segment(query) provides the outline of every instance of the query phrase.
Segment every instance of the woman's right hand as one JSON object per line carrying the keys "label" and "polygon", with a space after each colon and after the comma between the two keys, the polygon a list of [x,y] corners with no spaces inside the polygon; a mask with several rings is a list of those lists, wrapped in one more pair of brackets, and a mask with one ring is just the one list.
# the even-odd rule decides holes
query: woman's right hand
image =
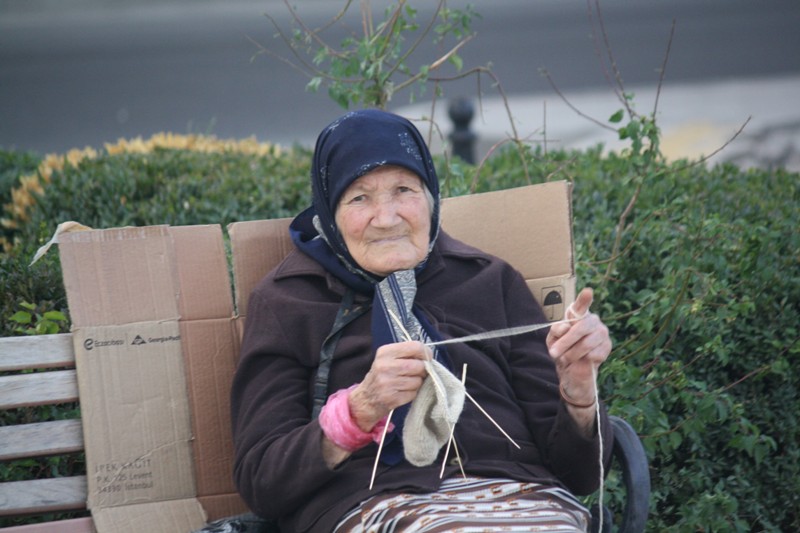
{"label": "woman's right hand", "polygon": [[368,432],[393,409],[414,400],[426,376],[425,361],[432,359],[432,349],[417,341],[408,341],[381,346],[377,352],[371,368],[362,381],[350,394],[349,401],[351,416],[363,431]]}

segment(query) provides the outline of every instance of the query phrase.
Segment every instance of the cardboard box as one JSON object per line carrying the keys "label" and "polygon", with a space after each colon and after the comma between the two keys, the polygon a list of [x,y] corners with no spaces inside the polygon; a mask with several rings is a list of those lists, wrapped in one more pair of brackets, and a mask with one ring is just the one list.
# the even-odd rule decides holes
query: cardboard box
{"label": "cardboard box", "polygon": [[[131,531],[192,531],[211,519],[246,511],[232,484],[232,444],[229,420],[229,390],[238,352],[230,278],[221,227],[215,226],[123,228],[66,234],[61,237],[60,252],[71,316],[87,458],[88,501],[98,532],[119,531],[135,518]],[[201,498],[213,502],[224,496],[227,505],[203,509]],[[149,516],[146,529],[138,529],[145,512]]]}
{"label": "cardboard box", "polygon": [[[86,447],[90,507],[99,533],[126,531],[174,532],[196,530],[206,521],[247,511],[232,483],[233,453],[229,415],[230,385],[236,362],[249,294],[257,282],[293,249],[288,233],[289,218],[235,223],[228,227],[232,256],[233,285],[230,277],[222,230],[218,225],[176,227],[160,226],[98,230],[63,234],[59,243],[73,331]],[[575,297],[570,186],[564,181],[451,199],[443,203],[443,226],[450,234],[509,261],[522,273],[551,320],[563,317],[564,305]]]}
{"label": "cardboard box", "polygon": [[575,299],[574,247],[572,234],[571,185],[563,180],[531,186],[453,198],[444,200],[442,210],[442,227],[452,236],[487,252],[505,259],[523,275],[531,291],[550,321],[562,319],[569,302]]}

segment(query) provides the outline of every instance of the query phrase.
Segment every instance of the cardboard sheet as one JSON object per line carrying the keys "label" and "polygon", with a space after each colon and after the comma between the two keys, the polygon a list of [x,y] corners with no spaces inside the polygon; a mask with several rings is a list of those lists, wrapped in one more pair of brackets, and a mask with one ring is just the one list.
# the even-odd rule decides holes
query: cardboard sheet
{"label": "cardboard sheet", "polygon": [[[89,231],[65,236],[61,244],[62,263],[73,328],[86,446],[90,509],[94,516],[124,516],[120,509],[145,503],[161,503],[165,522],[159,526],[151,519],[148,530],[172,533],[174,521],[168,502],[194,501],[193,505],[175,503],[181,517],[190,509],[203,511],[193,521],[218,518],[202,510],[198,496],[226,496],[234,502],[227,507],[244,509],[232,484],[232,446],[229,422],[229,389],[238,350],[238,337],[235,333],[231,284],[220,226],[154,227]],[[98,524],[98,532],[119,531],[120,524],[108,530]]]}
{"label": "cardboard sheet", "polygon": [[72,323],[77,327],[122,324],[160,320],[175,320],[179,319],[177,274],[171,235],[167,226],[97,230],[63,234],[61,238],[60,255]]}
{"label": "cardboard sheet", "polygon": [[90,509],[160,500],[193,497],[195,493],[188,404],[178,321],[167,321],[113,326],[83,327],[73,330],[87,459],[89,505]]}
{"label": "cardboard sheet", "polygon": [[568,182],[559,181],[532,186],[445,199],[442,206],[442,227],[452,236],[491,254],[502,257],[523,274],[526,280],[574,274],[571,207],[571,188]]}

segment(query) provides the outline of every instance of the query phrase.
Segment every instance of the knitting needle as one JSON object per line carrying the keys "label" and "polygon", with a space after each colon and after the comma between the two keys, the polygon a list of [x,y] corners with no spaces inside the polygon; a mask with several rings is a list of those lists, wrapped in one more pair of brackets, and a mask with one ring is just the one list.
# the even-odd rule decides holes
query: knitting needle
{"label": "knitting needle", "polygon": [[522,449],[502,428],[478,403],[465,389],[465,395],[495,426],[499,431],[518,449]]}
{"label": "knitting needle", "polygon": [[[454,439],[454,432],[455,426],[452,426],[446,450],[444,455],[440,472],[440,479],[443,478],[445,468],[451,444],[452,444],[463,477],[466,479],[466,475],[463,469],[463,466],[457,444]],[[462,367],[462,385],[465,386],[467,367],[466,362]]]}
{"label": "knitting needle", "polygon": [[386,424],[383,429],[377,452],[373,467],[370,481],[369,490],[372,490],[373,487],[379,460],[381,452],[383,447],[390,423],[391,419],[394,409],[392,409],[387,416]]}
{"label": "knitting needle", "polygon": [[[373,487],[380,456],[385,440],[394,410],[393,408],[387,416],[387,420],[382,433],[372,471],[369,488],[371,491]],[[407,341],[411,341],[411,336],[397,316],[390,310],[388,310],[389,314],[403,334]]]}

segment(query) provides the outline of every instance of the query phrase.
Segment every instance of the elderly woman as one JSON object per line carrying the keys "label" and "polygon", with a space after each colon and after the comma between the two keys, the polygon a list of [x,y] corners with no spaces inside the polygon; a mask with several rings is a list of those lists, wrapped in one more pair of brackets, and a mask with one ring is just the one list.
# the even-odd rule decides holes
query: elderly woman
{"label": "elderly woman", "polygon": [[608,460],[613,435],[603,406],[597,404],[596,374],[611,349],[608,330],[589,310],[591,290],[583,290],[569,312],[582,319],[556,324],[545,334],[540,332],[434,347],[435,341],[547,321],[519,274],[503,261],[453,239],[439,229],[439,184],[428,149],[416,128],[404,118],[375,109],[348,113],[325,128],[317,139],[312,170],[313,205],[295,218],[290,229],[296,248],[253,291],[232,396],[236,484],[243,498],[258,515],[278,520],[282,531],[452,531],[467,528],[483,531],[586,531],[589,515],[572,494],[588,494],[599,488],[601,463]]}

